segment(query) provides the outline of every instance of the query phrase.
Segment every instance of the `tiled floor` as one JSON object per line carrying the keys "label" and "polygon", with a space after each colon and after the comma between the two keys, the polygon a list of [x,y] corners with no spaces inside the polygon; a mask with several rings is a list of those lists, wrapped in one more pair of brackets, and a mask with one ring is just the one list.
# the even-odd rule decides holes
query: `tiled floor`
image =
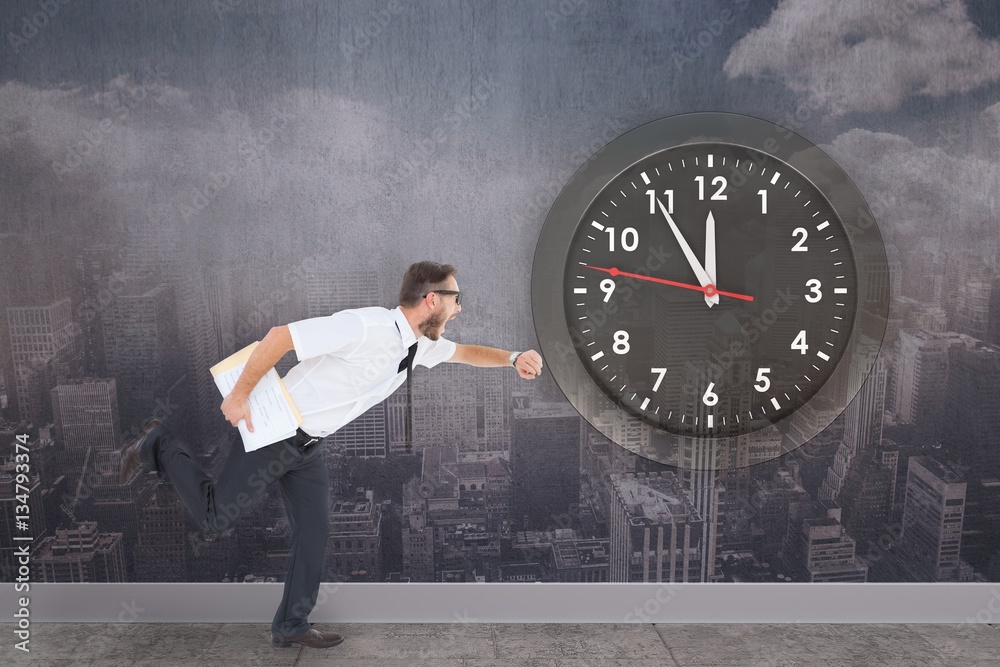
{"label": "tiled floor", "polygon": [[329,649],[272,649],[267,624],[35,624],[32,629],[29,655],[15,649],[14,625],[0,624],[4,641],[0,659],[2,665],[98,665],[110,667],[139,665],[160,666],[193,664],[201,666],[325,665],[395,667],[423,666],[446,667],[581,667],[595,665],[614,667],[656,667],[709,665],[788,667],[801,665],[836,666],[858,665],[995,667],[1000,661],[1000,626],[981,624],[936,625],[756,624],[618,624],[370,624],[316,625],[345,635],[344,643]]}

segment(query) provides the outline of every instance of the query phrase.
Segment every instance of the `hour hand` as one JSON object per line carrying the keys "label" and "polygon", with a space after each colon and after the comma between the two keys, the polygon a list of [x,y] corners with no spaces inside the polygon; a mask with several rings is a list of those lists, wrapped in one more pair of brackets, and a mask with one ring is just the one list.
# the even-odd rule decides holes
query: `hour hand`
{"label": "hour hand", "polygon": [[[706,223],[706,240],[704,268],[712,285],[717,285],[716,268],[715,233],[715,221],[712,213],[710,210]],[[707,293],[705,299],[709,306],[713,305],[712,298]]]}
{"label": "hour hand", "polygon": [[657,203],[662,213],[669,225],[685,257],[699,282],[703,288],[711,288],[712,293],[710,297],[706,291],[706,302],[710,307],[719,303],[719,297],[715,290],[713,281],[697,259],[689,245],[684,238],[670,215],[661,201],[657,198]]}

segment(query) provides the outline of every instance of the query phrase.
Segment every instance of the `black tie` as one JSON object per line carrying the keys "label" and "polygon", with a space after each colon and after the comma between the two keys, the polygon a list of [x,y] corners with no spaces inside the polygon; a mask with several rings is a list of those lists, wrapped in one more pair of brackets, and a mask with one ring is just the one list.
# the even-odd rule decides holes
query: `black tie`
{"label": "black tie", "polygon": [[415,341],[408,349],[407,357],[401,361],[397,372],[407,371],[406,381],[407,387],[407,413],[405,437],[407,454],[411,453],[412,442],[413,424],[412,419],[413,415],[412,402],[412,365],[418,345]]}

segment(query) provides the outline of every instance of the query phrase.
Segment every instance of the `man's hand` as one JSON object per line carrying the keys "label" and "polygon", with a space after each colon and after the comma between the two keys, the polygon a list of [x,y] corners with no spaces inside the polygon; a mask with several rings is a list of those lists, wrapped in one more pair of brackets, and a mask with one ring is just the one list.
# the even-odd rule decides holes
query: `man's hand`
{"label": "man's hand", "polygon": [[533,379],[538,375],[540,375],[543,364],[539,353],[533,350],[522,352],[515,362],[515,367],[522,378],[527,379]]}
{"label": "man's hand", "polygon": [[245,397],[237,396],[235,391],[228,394],[224,399],[221,406],[222,411],[228,422],[234,426],[238,426],[239,420],[245,420],[248,431],[253,432],[250,407],[248,401]]}

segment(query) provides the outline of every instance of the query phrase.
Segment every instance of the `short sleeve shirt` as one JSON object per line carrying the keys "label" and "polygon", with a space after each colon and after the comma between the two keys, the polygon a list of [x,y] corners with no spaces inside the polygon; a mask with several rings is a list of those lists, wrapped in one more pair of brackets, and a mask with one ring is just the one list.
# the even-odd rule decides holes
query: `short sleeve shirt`
{"label": "short sleeve shirt", "polygon": [[299,361],[284,377],[284,382],[303,419],[302,430],[314,436],[323,437],[336,431],[393,393],[405,380],[406,372],[398,370],[401,361],[406,359],[409,346],[415,342],[419,345],[412,363],[430,368],[453,357],[457,344],[444,338],[433,341],[425,336],[417,338],[399,307],[392,309],[372,307],[343,310],[329,316],[306,319],[288,324],[295,352]]}

